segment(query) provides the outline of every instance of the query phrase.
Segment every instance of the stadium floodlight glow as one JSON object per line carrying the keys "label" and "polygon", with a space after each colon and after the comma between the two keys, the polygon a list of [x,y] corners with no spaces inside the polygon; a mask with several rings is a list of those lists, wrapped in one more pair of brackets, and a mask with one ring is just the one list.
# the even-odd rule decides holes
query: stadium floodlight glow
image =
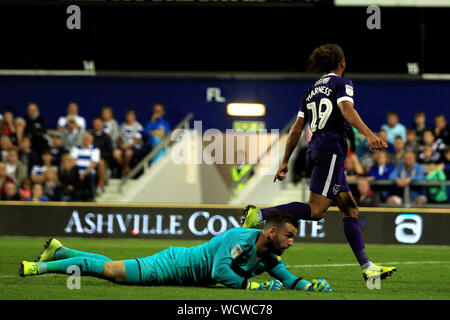
{"label": "stadium floodlight glow", "polygon": [[227,105],[227,114],[231,116],[263,116],[265,115],[265,111],[266,109],[264,104],[250,103],[231,103]]}

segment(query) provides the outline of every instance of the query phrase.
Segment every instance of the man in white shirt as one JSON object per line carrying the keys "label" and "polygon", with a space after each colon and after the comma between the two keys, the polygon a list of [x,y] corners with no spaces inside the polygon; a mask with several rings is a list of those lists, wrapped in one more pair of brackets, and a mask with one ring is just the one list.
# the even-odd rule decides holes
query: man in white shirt
{"label": "man in white shirt", "polygon": [[76,160],[76,167],[78,168],[82,187],[82,190],[88,190],[88,192],[85,196],[85,200],[91,201],[95,197],[96,173],[96,168],[100,160],[100,150],[93,146],[93,136],[88,132],[84,132],[82,139],[82,145],[73,147],[70,152],[71,157]]}
{"label": "man in white shirt", "polygon": [[61,131],[66,127],[67,122],[67,118],[71,116],[75,118],[75,121],[77,125],[77,129],[83,133],[86,129],[86,123],[85,119],[81,116],[78,115],[78,107],[77,103],[73,102],[68,103],[67,111],[67,115],[65,116],[61,116],[58,120],[57,124],[57,128],[60,132]]}

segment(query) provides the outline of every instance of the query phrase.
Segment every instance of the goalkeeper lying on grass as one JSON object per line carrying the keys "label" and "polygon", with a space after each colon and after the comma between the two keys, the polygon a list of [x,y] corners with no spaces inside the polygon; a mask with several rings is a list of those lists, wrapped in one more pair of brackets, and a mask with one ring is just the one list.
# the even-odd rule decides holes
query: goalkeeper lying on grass
{"label": "goalkeeper lying on grass", "polygon": [[[298,222],[287,212],[274,210],[270,214],[263,230],[257,229],[233,228],[196,247],[173,247],[148,257],[126,260],[114,261],[102,255],[78,251],[64,247],[57,239],[51,239],[45,244],[44,249],[36,262],[23,261],[20,265],[19,276],[26,276],[37,275],[48,273],[65,273],[70,266],[79,266],[82,275],[94,276],[123,284],[152,285],[189,285],[206,286],[220,283],[228,287],[252,290],[280,290],[280,288],[313,291],[332,291],[331,286],[323,279],[308,281],[290,273],[280,256],[284,250],[293,245],[295,236],[298,231]],[[276,279],[260,283],[249,280],[255,276],[261,274],[266,271]]]}

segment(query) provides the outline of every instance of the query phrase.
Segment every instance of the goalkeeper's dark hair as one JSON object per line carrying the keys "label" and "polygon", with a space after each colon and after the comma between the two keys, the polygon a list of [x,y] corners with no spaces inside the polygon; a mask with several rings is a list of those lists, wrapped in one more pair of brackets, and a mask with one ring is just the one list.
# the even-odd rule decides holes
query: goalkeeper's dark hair
{"label": "goalkeeper's dark hair", "polygon": [[280,228],[286,223],[290,223],[291,224],[297,229],[299,228],[299,223],[298,221],[293,215],[286,211],[280,210],[273,210],[269,212],[268,220],[267,218],[265,225],[265,228],[270,228],[273,226]]}
{"label": "goalkeeper's dark hair", "polygon": [[314,49],[308,60],[307,72],[316,73],[324,73],[329,72],[336,69],[341,61],[344,57],[344,53],[341,47],[335,44],[326,44],[321,46]]}

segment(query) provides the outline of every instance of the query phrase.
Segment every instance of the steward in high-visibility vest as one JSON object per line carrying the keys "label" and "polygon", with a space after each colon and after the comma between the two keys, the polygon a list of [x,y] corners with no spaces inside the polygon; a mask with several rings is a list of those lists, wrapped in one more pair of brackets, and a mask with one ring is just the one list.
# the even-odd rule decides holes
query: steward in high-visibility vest
{"label": "steward in high-visibility vest", "polygon": [[[247,164],[240,164],[242,165],[237,165],[232,167],[233,192],[233,196],[235,196],[244,186],[249,179],[253,174],[253,170],[251,165]],[[239,180],[247,174],[248,172],[248,175],[241,181]]]}

